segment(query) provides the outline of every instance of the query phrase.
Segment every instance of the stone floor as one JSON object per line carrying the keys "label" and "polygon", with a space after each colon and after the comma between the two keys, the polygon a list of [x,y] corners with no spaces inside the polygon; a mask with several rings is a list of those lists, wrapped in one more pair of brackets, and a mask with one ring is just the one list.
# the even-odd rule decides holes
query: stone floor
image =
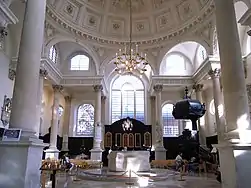
{"label": "stone floor", "polygon": [[[116,182],[116,180],[107,182],[106,180],[100,181],[86,180],[70,181],[67,187],[62,178],[59,184],[58,183],[57,188],[110,188],[133,188],[148,187],[159,188],[163,187],[168,188],[220,188],[221,184],[215,180],[215,179],[214,175],[200,175],[202,176],[194,175],[185,176],[183,181],[179,181],[179,175],[173,175],[168,178],[168,179],[163,181],[149,182],[144,179],[140,180],[133,185],[128,185],[124,182]],[[51,186],[47,186],[48,188]]]}

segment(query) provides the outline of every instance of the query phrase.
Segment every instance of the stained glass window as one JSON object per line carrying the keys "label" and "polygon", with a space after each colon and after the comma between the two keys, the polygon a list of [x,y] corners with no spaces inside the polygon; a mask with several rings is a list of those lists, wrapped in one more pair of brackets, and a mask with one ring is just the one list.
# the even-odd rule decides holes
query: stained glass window
{"label": "stained glass window", "polygon": [[83,55],[78,55],[74,56],[71,60],[71,65],[70,70],[89,70],[89,58],[87,56]]}
{"label": "stained glass window", "polygon": [[177,120],[173,117],[172,113],[173,109],[173,104],[165,104],[162,108],[163,127],[163,136],[165,137],[169,137],[178,136],[179,134],[179,120]]}
{"label": "stained glass window", "polygon": [[83,104],[79,106],[77,112],[77,122],[76,131],[76,135],[81,136],[89,137],[93,137],[94,127],[94,107],[90,104]]}
{"label": "stained glass window", "polygon": [[118,77],[114,82],[112,86],[111,97],[112,115],[111,120],[112,118],[112,123],[120,119],[130,117],[130,118],[134,118],[140,121],[144,122],[144,107],[145,109],[144,102],[144,87],[142,81],[138,78],[134,76],[130,75],[124,75],[119,77]]}
{"label": "stained glass window", "polygon": [[57,51],[55,47],[56,46],[52,46],[50,49],[49,54],[49,59],[54,63],[58,62],[57,61],[57,55],[58,57]]}

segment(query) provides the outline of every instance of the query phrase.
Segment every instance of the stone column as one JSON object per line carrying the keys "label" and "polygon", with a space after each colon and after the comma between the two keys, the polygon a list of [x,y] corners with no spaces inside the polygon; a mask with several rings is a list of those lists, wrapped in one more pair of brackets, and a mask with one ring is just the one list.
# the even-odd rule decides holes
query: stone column
{"label": "stone column", "polygon": [[69,150],[68,145],[69,129],[70,118],[71,110],[71,98],[72,100],[71,96],[65,96],[65,107],[64,114],[63,131],[63,136],[62,147],[61,151],[64,152],[68,152]]}
{"label": "stone column", "polygon": [[[244,75],[244,68],[242,62],[241,50],[240,45],[236,20],[236,17],[233,0],[214,0],[216,9],[216,22],[221,64],[221,72],[225,110],[226,124],[226,129],[229,142],[226,141],[218,145],[220,157],[220,168],[222,175],[222,187],[233,188],[239,187],[244,188],[249,188],[251,184],[250,172],[251,170],[250,164],[251,160],[250,144],[251,140],[250,127],[250,117],[248,104],[248,100]],[[238,138],[234,140],[231,138]]]}
{"label": "stone column", "polygon": [[151,102],[151,117],[152,133],[152,142],[151,140],[152,146],[152,150],[155,150],[156,144],[155,146],[156,140],[156,117],[155,119],[156,113],[156,98],[155,96],[151,96],[150,98]]}
{"label": "stone column", "polygon": [[59,154],[59,150],[57,148],[57,140],[58,130],[59,112],[59,102],[61,94],[61,92],[63,89],[64,88],[60,85],[53,85],[54,95],[53,103],[52,116],[52,122],[50,136],[50,145],[49,149],[45,150],[46,154],[45,158],[51,158],[58,159]]}
{"label": "stone column", "polygon": [[95,119],[94,128],[93,146],[93,148],[91,151],[91,160],[98,160],[102,161],[102,154],[103,150],[101,149],[102,135],[101,117],[101,93],[103,89],[103,86],[101,85],[94,85],[93,87],[96,94],[95,110],[95,114],[94,121]]}
{"label": "stone column", "polygon": [[40,69],[39,74],[39,80],[38,87],[39,85],[37,96],[37,124],[38,122],[37,128],[38,128],[36,133],[37,137],[39,137],[40,127],[41,110],[42,108],[42,98],[43,94],[44,80],[45,78],[48,74],[47,70],[43,69]]}
{"label": "stone column", "polygon": [[107,97],[105,96],[101,96],[102,107],[101,110],[102,108],[101,112],[101,116],[102,132],[102,136],[101,134],[102,138],[101,145],[101,149],[103,150],[105,149],[104,144],[104,139],[105,129],[105,125],[106,119],[105,121],[106,117],[106,101]]}
{"label": "stone column", "polygon": [[211,69],[208,74],[211,78],[213,86],[213,92],[215,111],[216,127],[217,131],[218,139],[219,144],[220,142],[224,141],[225,127],[225,117],[223,113],[224,112],[223,101],[223,96],[221,91],[220,80],[220,69]]}
{"label": "stone column", "polygon": [[155,84],[153,88],[156,94],[156,124],[155,122],[156,127],[155,152],[155,159],[158,160],[165,160],[166,158],[166,151],[164,147],[163,140],[163,129],[162,112],[161,94],[161,93],[163,89],[163,85],[159,84]]}
{"label": "stone column", "polygon": [[37,118],[36,114],[37,110],[37,96],[39,77],[40,61],[43,41],[43,37],[45,16],[46,0],[41,0],[37,1],[31,0],[27,0],[26,3],[25,12],[20,43],[18,61],[16,72],[16,76],[13,94],[12,111],[10,119],[10,128],[22,129],[21,138],[19,142],[0,142],[0,163],[1,161],[0,170],[0,176],[6,177],[0,181],[0,187],[17,188],[40,188],[40,172],[42,152],[45,145],[37,137],[36,133],[38,129],[37,126]]}
{"label": "stone column", "polygon": [[[198,121],[198,125],[199,137],[199,141],[201,146],[206,146],[206,139],[205,130],[205,126],[204,121],[205,123],[204,117],[205,116],[201,117]],[[203,102],[202,96],[203,84],[195,84],[197,85],[193,85],[193,89],[195,90],[196,94],[196,99],[200,101],[202,104]]]}
{"label": "stone column", "polygon": [[235,16],[234,4],[233,0],[230,1],[224,0],[221,1],[215,0],[216,11],[216,15],[217,31],[219,44],[221,64],[221,73],[223,89],[224,100],[224,104],[226,109],[226,114],[227,132],[234,131],[241,134],[238,135],[243,142],[251,142],[251,137],[245,135],[246,130],[250,130],[250,119],[248,103],[248,99],[246,90],[245,75],[243,74],[244,68],[242,62],[242,58],[240,45],[236,21]]}

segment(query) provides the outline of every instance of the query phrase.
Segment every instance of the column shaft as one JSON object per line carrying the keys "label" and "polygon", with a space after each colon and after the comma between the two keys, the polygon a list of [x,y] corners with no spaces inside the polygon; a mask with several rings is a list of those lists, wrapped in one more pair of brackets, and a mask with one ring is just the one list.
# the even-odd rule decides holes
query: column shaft
{"label": "column shaft", "polygon": [[[205,128],[204,121],[205,123],[204,117],[205,116],[201,117],[198,121],[199,138],[200,145],[205,146],[206,146],[206,141]],[[195,89],[196,95],[196,99],[200,101],[202,104],[203,102],[202,93],[203,85],[201,84],[197,84],[193,86],[194,91]]]}
{"label": "column shaft", "polygon": [[163,126],[162,113],[161,96],[161,92],[163,88],[163,86],[161,85],[155,85],[154,88],[154,90],[156,94],[156,124],[156,147],[163,147]]}
{"label": "column shaft", "polygon": [[[221,67],[222,83],[223,87],[224,103],[226,110],[226,116],[227,132],[232,131],[237,129],[241,130],[250,129],[250,118],[249,111],[247,94],[246,89],[245,78],[243,73],[244,69],[242,62],[242,58],[240,45],[237,27],[236,18],[234,7],[234,0],[215,0],[216,12],[216,18],[217,32],[219,44]],[[239,135],[243,140],[247,139]]]}
{"label": "column shaft", "polygon": [[71,106],[71,98],[70,96],[66,96],[65,99],[65,106],[64,115],[63,132],[63,136],[62,147],[61,151],[69,151],[68,145],[69,131],[70,116]]}
{"label": "column shaft", "polygon": [[209,74],[211,77],[213,85],[213,93],[215,109],[215,113],[216,125],[217,129],[218,141],[219,143],[223,141],[224,141],[225,127],[225,118],[223,113],[224,111],[223,102],[223,98],[221,90],[220,81],[220,71],[219,69],[209,70]]}
{"label": "column shaft", "polygon": [[44,82],[44,78],[47,76],[48,72],[44,69],[40,69],[39,76],[40,74],[39,79],[38,87],[37,100],[37,121],[36,121],[38,125],[37,126],[37,130],[36,135],[39,136],[40,128],[40,122],[41,114],[42,102],[43,90]]}
{"label": "column shaft", "polygon": [[19,128],[23,129],[22,135],[27,137],[32,136],[34,137],[37,131],[36,120],[36,115],[31,115],[37,112],[37,92],[33,92],[38,90],[39,74],[40,63],[43,40],[46,0],[35,1],[31,0],[27,0],[23,24],[23,26],[20,44],[18,60],[16,71],[16,76],[13,95],[12,111],[10,119],[10,128]]}
{"label": "column shaft", "polygon": [[[15,82],[13,94],[12,110],[10,120],[10,128],[22,129],[21,140],[10,142],[0,141],[0,162],[5,165],[0,165],[0,176],[5,178],[0,179],[0,187],[17,188],[39,188],[40,184],[41,170],[40,172],[41,164],[42,152],[45,145],[37,137],[36,133],[38,129],[37,118],[37,110],[39,74],[41,54],[43,41],[44,24],[45,18],[46,0],[41,0],[37,1],[31,0],[26,0],[24,17],[21,37],[19,51]],[[14,163],[16,167],[12,167]]]}
{"label": "column shaft", "polygon": [[95,120],[94,127],[93,148],[91,151],[91,159],[94,160],[102,160],[102,152],[103,150],[101,149],[102,135],[101,115],[101,93],[103,89],[103,86],[101,85],[95,85],[94,88],[94,90],[96,94],[95,112]]}
{"label": "column shaft", "polygon": [[52,122],[50,138],[50,148],[52,149],[56,149],[57,147],[57,139],[58,129],[59,113],[58,113],[60,101],[59,101],[62,89],[63,89],[62,86],[56,85],[53,86],[54,92],[53,106],[52,113]]}
{"label": "column shaft", "polygon": [[155,84],[153,88],[156,94],[156,129],[155,134],[156,132],[155,141],[155,159],[158,160],[165,160],[166,158],[166,151],[164,147],[163,140],[163,128],[162,111],[161,94],[163,87],[163,85],[159,84],[156,85]]}

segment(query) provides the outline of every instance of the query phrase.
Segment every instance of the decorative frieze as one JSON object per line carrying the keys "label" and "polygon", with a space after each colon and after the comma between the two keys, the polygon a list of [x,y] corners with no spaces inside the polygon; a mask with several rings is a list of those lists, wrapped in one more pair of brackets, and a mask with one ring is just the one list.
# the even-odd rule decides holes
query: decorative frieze
{"label": "decorative frieze", "polygon": [[163,85],[161,84],[157,84],[153,86],[154,91],[158,93],[162,91],[163,89]]}
{"label": "decorative frieze", "polygon": [[93,88],[95,92],[98,92],[103,90],[103,86],[101,85],[94,85]]}

